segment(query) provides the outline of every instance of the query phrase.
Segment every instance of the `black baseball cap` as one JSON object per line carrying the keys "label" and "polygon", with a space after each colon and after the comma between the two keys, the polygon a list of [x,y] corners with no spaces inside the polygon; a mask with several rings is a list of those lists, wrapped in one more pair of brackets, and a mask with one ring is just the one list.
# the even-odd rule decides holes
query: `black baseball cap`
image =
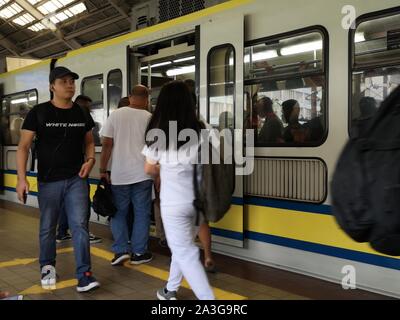
{"label": "black baseball cap", "polygon": [[68,68],[60,66],[58,67],[57,67],[52,70],[51,71],[49,77],[49,82],[52,83],[57,79],[61,78],[65,76],[70,75],[74,78],[72,79],[79,79],[79,75],[71,71]]}

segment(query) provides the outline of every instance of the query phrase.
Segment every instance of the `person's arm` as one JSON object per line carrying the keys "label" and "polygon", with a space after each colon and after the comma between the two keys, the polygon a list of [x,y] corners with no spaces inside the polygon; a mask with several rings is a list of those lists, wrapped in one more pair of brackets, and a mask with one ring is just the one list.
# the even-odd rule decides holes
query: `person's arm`
{"label": "person's arm", "polygon": [[85,138],[85,149],[86,161],[82,166],[79,175],[82,178],[87,178],[89,175],[95,163],[95,147],[92,129],[86,133]]}
{"label": "person's arm", "polygon": [[157,162],[150,159],[146,158],[144,168],[145,173],[153,177],[154,179],[154,183],[156,191],[159,192],[160,190],[160,166]]}
{"label": "person's arm", "polygon": [[17,165],[18,179],[16,189],[19,200],[24,203],[25,201],[24,197],[28,194],[29,190],[29,183],[26,177],[26,170],[30,147],[35,136],[35,132],[27,130],[21,130],[21,135],[18,147],[17,154]]}
{"label": "person's arm", "polygon": [[100,160],[100,176],[101,178],[105,178],[108,182],[110,182],[110,178],[108,173],[107,170],[108,163],[112,153],[113,145],[114,145],[113,138],[107,137],[103,137],[102,142],[102,150]]}

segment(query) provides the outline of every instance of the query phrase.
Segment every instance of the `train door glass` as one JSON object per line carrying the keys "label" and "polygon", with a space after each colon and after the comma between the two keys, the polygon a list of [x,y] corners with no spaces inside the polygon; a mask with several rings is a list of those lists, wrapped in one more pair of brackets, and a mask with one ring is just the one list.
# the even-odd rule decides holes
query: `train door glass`
{"label": "train door glass", "polygon": [[[200,95],[199,104],[200,115],[207,120],[214,128],[223,129],[230,129],[234,134],[232,156],[234,156],[235,170],[235,188],[231,208],[221,221],[211,224],[213,237],[213,241],[233,246],[243,247],[244,233],[243,167],[246,165],[240,160],[244,158],[243,135],[243,62],[244,34],[244,15],[230,12],[200,25],[198,33],[200,38],[198,42],[199,62]],[[224,153],[224,158],[229,159],[224,149],[219,150]],[[225,147],[226,139],[223,135],[224,143],[220,145]]]}
{"label": "train door glass", "polygon": [[[236,63],[234,46],[230,45],[213,48],[210,52],[208,59],[209,64],[208,66],[209,72],[208,93],[208,117],[207,121],[214,129],[218,129],[220,133],[220,154],[222,158],[233,163],[233,153],[234,147],[233,142],[235,103],[235,67]],[[224,146],[229,146],[230,152],[228,153]],[[229,129],[228,132],[223,129]]]}
{"label": "train door glass", "polygon": [[83,95],[90,97],[92,101],[91,108],[91,114],[95,123],[95,127],[93,131],[95,142],[96,140],[96,145],[100,145],[100,134],[99,134],[105,120],[104,104],[103,99],[103,92],[104,86],[103,79],[103,75],[97,75],[89,77],[82,79],[81,91]]}
{"label": "train door glass", "polygon": [[151,92],[151,111],[153,111],[156,105],[159,93],[163,85],[173,80],[179,80],[186,81],[190,83],[194,82],[196,69],[195,66],[195,59],[194,52],[190,52],[182,54],[177,53],[176,55],[156,60],[149,60],[141,63],[140,67],[141,83],[149,88]]}
{"label": "train door glass", "polygon": [[8,145],[10,146],[19,144],[20,134],[20,130],[22,126],[24,120],[27,114],[32,108],[32,107],[38,103],[38,97],[37,90],[31,90],[23,92],[4,96],[1,101],[1,131],[2,141],[3,145]]}
{"label": "train door glass", "polygon": [[374,14],[364,19],[357,21],[356,29],[350,33],[352,47],[351,45],[352,67],[350,83],[351,89],[351,97],[349,126],[353,126],[359,121],[370,117],[374,114],[384,100],[394,89],[400,85],[400,10],[384,15]]}
{"label": "train door glass", "polygon": [[107,82],[107,103],[108,101],[107,108],[107,116],[118,108],[118,104],[122,96],[122,74],[121,70],[117,69],[118,70],[113,70],[108,73]]}

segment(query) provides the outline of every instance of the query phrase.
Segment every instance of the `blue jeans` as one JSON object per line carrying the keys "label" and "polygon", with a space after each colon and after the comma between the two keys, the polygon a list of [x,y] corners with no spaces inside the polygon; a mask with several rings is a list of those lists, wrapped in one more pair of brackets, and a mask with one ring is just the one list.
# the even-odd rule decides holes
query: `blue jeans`
{"label": "blue jeans", "polygon": [[[61,237],[66,236],[69,229],[68,220],[67,215],[65,211],[65,208],[63,207],[60,212],[59,218],[57,231],[57,235]],[[91,205],[89,193],[90,193],[90,185],[88,180],[87,179],[88,197],[88,208],[87,219],[88,229],[89,227],[90,218],[91,212]]]}
{"label": "blue jeans", "polygon": [[[152,192],[153,180],[146,180],[138,183],[127,185],[112,185],[112,190],[114,203],[117,207],[117,211],[115,215],[111,220],[111,229],[114,240],[112,247],[113,252],[117,254],[131,252],[137,254],[144,254],[147,250],[149,236],[152,196]],[[132,202],[134,214],[133,229],[131,239],[131,251],[128,244],[129,237],[128,232],[127,216],[129,212],[129,204]]]}
{"label": "blue jeans", "polygon": [[88,190],[86,179],[81,179],[78,175],[69,179],[60,181],[44,183],[39,181],[38,196],[40,215],[40,230],[39,234],[40,246],[40,255],[39,260],[41,267],[47,265],[51,265],[55,266],[56,260],[56,232],[57,224],[61,210],[65,207],[65,210],[71,231],[76,263],[76,277],[79,279],[87,272],[91,270],[90,250],[89,237],[87,225]]}
{"label": "blue jeans", "polygon": [[66,236],[69,228],[67,215],[64,209],[65,208],[61,208],[59,218],[57,231],[57,235],[61,237]]}

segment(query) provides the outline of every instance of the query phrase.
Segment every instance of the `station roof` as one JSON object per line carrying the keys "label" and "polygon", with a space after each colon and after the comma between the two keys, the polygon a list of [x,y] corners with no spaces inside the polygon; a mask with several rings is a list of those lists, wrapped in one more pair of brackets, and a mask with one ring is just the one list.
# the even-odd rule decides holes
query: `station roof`
{"label": "station roof", "polygon": [[131,8],[145,0],[0,0],[0,58],[7,56],[36,59],[41,59],[60,56],[70,50],[76,49],[95,42],[129,32],[132,25],[132,20],[130,16]]}

